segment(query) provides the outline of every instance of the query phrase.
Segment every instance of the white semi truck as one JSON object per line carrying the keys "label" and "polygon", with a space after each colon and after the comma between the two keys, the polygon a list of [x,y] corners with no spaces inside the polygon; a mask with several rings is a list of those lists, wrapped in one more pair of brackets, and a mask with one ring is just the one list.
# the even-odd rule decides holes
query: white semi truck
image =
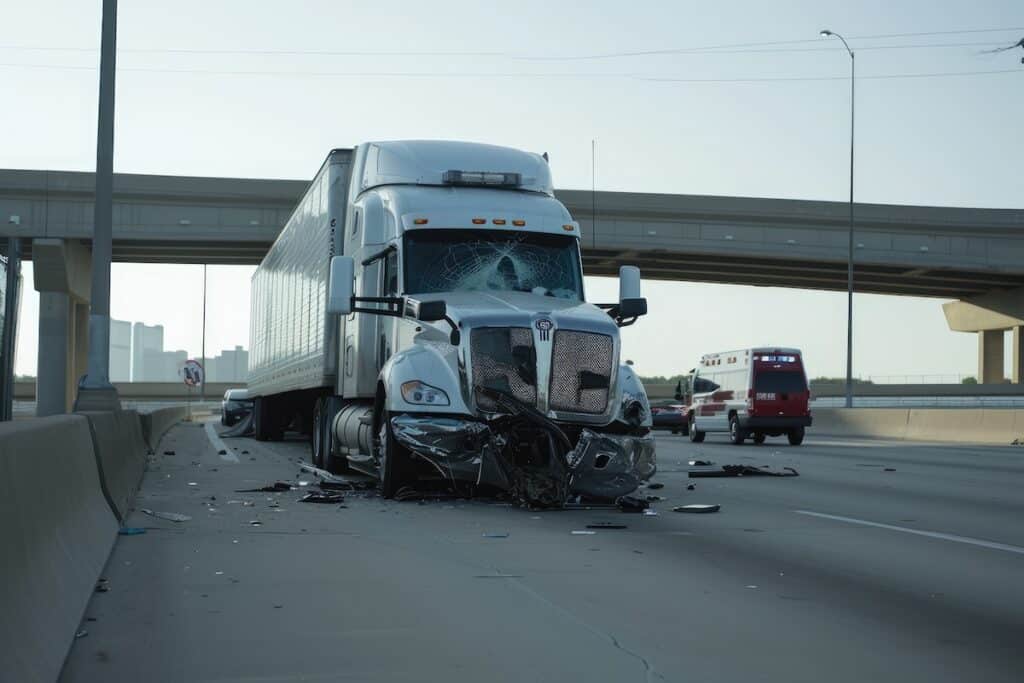
{"label": "white semi truck", "polygon": [[620,363],[619,327],[632,323],[647,310],[637,268],[621,267],[619,301],[603,304],[585,303],[580,251],[580,227],[554,195],[547,157],[492,145],[434,141],[373,142],[331,151],[252,279],[249,396],[254,399],[253,422],[256,439],[279,440],[288,427],[310,434],[314,465],[333,471],[356,470],[378,476],[384,496],[435,478],[464,493],[495,488],[530,506],[559,506],[572,498],[613,499],[629,493],[656,471],[649,404],[643,387],[630,367]]}

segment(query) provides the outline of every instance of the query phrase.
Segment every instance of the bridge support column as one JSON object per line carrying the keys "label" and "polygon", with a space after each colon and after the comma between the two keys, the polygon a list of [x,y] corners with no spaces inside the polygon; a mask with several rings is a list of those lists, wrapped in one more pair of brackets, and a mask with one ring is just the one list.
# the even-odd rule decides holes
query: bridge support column
{"label": "bridge support column", "polygon": [[53,239],[35,239],[33,245],[34,287],[40,294],[39,339],[37,366],[36,415],[43,416],[70,412],[75,397],[78,378],[86,372],[91,260],[89,251],[76,242]]}
{"label": "bridge support column", "polygon": [[1004,379],[1004,330],[982,330],[978,332],[979,350],[978,368],[979,382],[985,384],[1003,383]]}

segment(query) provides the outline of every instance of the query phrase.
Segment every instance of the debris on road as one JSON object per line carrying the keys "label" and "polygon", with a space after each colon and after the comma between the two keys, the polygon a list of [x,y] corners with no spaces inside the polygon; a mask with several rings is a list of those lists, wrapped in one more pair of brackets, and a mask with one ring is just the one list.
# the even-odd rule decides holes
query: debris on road
{"label": "debris on road", "polygon": [[594,535],[598,532],[591,530],[572,530],[571,533],[573,535]]}
{"label": "debris on road", "polygon": [[227,450],[223,449],[219,450],[218,451],[218,455],[225,455],[227,454]]}
{"label": "debris on road", "polygon": [[488,538],[508,538],[510,534],[507,532],[484,532],[481,537]]}
{"label": "debris on road", "polygon": [[649,502],[656,502],[665,500],[665,498],[661,496],[657,495],[648,495],[643,499]]}
{"label": "debris on road", "polygon": [[622,523],[601,521],[603,522],[595,522],[586,525],[587,529],[624,529],[628,528],[628,525]]}
{"label": "debris on road", "polygon": [[895,468],[887,467],[882,471],[891,472],[895,472],[896,470]]}
{"label": "debris on road", "polygon": [[173,450],[166,450],[162,453],[165,455],[169,455],[171,456],[176,455],[176,452]]}
{"label": "debris on road", "polygon": [[794,477],[799,476],[797,471],[791,467],[784,467],[779,470],[774,470],[767,466],[758,467],[747,465],[724,465],[720,469],[710,470],[691,470],[688,475],[691,478],[710,478],[754,476]]}
{"label": "debris on road", "polygon": [[253,414],[251,413],[231,428],[219,433],[220,438],[233,438],[251,436],[255,435],[253,420]]}
{"label": "debris on road", "polygon": [[655,490],[664,488],[664,484],[659,482],[652,482],[648,484],[647,483],[647,488],[650,489]]}
{"label": "debris on road", "polygon": [[637,513],[643,512],[649,508],[649,503],[645,500],[632,496],[620,496],[616,501],[617,506],[622,512]]}
{"label": "debris on road", "polygon": [[258,520],[251,520],[249,523],[250,526],[262,526],[262,522]]}
{"label": "debris on road", "polygon": [[88,635],[88,631],[84,629],[82,629],[75,633],[75,638],[78,639],[84,637]]}
{"label": "debris on road", "polygon": [[154,511],[150,509],[142,508],[139,510],[148,515],[161,519],[174,522],[181,522],[188,521],[192,519],[190,516],[184,514],[169,512]]}
{"label": "debris on road", "polygon": [[267,492],[283,492],[292,490],[292,486],[288,483],[279,481],[273,484],[258,488],[237,490],[234,492],[244,493]]}
{"label": "debris on road", "polygon": [[694,484],[689,484],[686,488],[688,489],[686,490],[692,491],[696,489],[696,485]]}
{"label": "debris on road", "polygon": [[691,466],[712,466],[715,464],[713,461],[699,460],[691,460],[687,463]]}
{"label": "debris on road", "polygon": [[142,527],[123,527],[119,529],[118,534],[125,536],[141,535],[146,533],[146,529]]}
{"label": "debris on road", "polygon": [[298,502],[328,504],[336,504],[343,503],[345,499],[342,494],[322,491],[309,491],[298,500]]}
{"label": "debris on road", "polygon": [[100,578],[95,588],[95,592],[102,593],[109,592],[110,589],[108,580],[104,578]]}
{"label": "debris on road", "polygon": [[673,508],[673,512],[688,513],[712,513],[720,511],[720,505],[716,504],[691,504],[689,505],[678,506]]}

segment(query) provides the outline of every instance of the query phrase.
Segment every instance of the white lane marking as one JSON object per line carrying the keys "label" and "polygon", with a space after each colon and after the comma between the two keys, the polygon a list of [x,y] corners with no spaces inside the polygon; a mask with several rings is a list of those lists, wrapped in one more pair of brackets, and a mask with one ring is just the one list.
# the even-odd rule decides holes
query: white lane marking
{"label": "white lane marking", "polygon": [[795,513],[806,515],[850,523],[896,531],[972,545],[1019,554],[1024,554],[1024,547],[1017,546],[979,539],[940,532],[914,529],[853,518],[803,510],[794,510]]}
{"label": "white lane marking", "polygon": [[206,422],[205,427],[205,431],[212,445],[218,451],[223,451],[226,453],[219,456],[221,459],[227,462],[239,463],[239,460],[224,443],[216,433],[212,422]]}

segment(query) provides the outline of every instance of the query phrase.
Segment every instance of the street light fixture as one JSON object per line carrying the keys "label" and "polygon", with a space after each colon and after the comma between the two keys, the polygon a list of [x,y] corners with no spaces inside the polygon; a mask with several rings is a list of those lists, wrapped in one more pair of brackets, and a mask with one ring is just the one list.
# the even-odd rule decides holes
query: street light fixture
{"label": "street light fixture", "polygon": [[843,36],[830,30],[826,29],[819,32],[822,37],[836,37],[841,40],[850,58],[850,161],[849,184],[849,214],[847,280],[848,308],[847,333],[847,361],[845,395],[845,407],[851,408],[853,404],[852,369],[853,315],[853,265],[854,243],[854,143],[855,121],[854,115],[855,91],[855,55]]}

